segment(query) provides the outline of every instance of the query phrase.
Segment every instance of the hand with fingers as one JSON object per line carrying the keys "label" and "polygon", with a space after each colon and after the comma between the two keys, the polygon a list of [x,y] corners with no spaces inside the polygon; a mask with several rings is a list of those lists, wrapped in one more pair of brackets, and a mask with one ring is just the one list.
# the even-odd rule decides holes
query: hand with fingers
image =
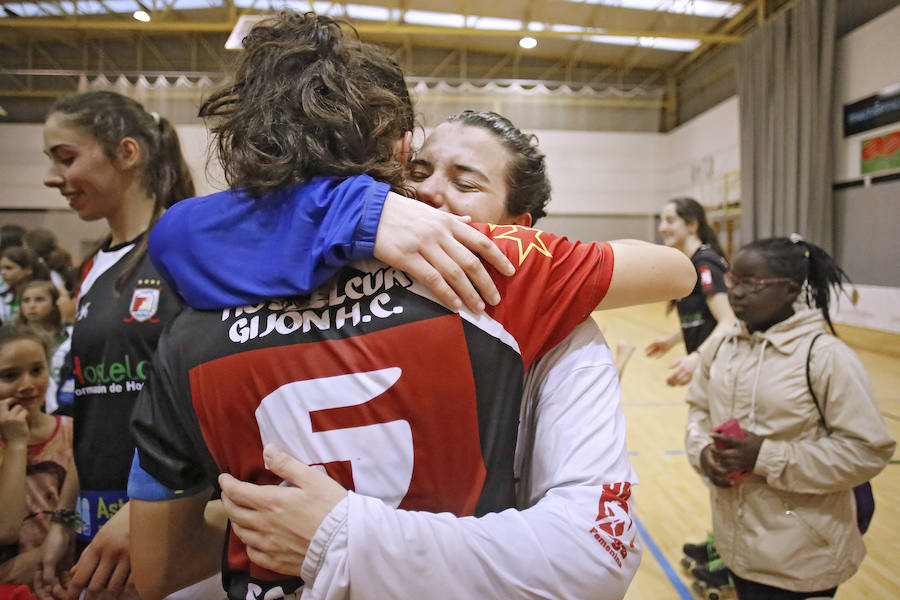
{"label": "hand with fingers", "polygon": [[15,443],[27,444],[29,433],[29,429],[27,421],[28,411],[22,406],[15,403],[15,398],[10,397],[0,400],[0,436],[3,437],[5,446]]}
{"label": "hand with fingers", "polygon": [[66,599],[66,590],[71,578],[68,569],[72,562],[71,549],[72,536],[70,530],[61,524],[57,523],[51,523],[41,548],[41,564],[33,583],[35,594],[40,600]]}
{"label": "hand with fingers", "polygon": [[76,600],[85,592],[84,600],[103,600],[129,597],[133,589],[130,580],[130,570],[129,537],[130,530],[129,505],[125,504],[112,518],[101,527],[94,538],[84,551],[76,564],[71,570],[71,579],[66,590],[68,600]]}
{"label": "hand with fingers", "polygon": [[260,486],[240,481],[227,474],[222,474],[219,478],[224,506],[235,533],[247,546],[248,555],[253,563],[270,570],[288,575],[299,576],[309,545],[319,526],[328,514],[348,493],[342,486],[317,469],[308,466],[268,444],[264,452],[266,463],[272,472],[294,486]]}
{"label": "hand with fingers", "polygon": [[717,463],[727,470],[733,473],[743,473],[752,472],[759,453],[763,438],[746,430],[744,439],[712,433],[711,436],[715,442],[719,442],[728,447],[713,450]]}
{"label": "hand with fingers", "polygon": [[644,350],[646,356],[653,358],[657,358],[661,357],[674,347],[678,340],[677,336],[673,335],[668,335],[656,339],[646,346]]}
{"label": "hand with fingers", "polygon": [[729,475],[728,470],[717,461],[713,444],[709,444],[702,449],[700,456],[700,466],[702,471],[711,481],[715,486],[725,488],[732,487],[734,484]]}
{"label": "hand with fingers", "polygon": [[693,376],[700,363],[700,357],[699,353],[695,351],[681,358],[670,365],[671,372],[667,378],[666,383],[670,386],[680,386],[689,384]]}
{"label": "hand with fingers", "polygon": [[386,199],[376,236],[374,255],[377,259],[405,272],[425,285],[446,306],[458,311],[463,305],[476,312],[483,310],[486,302],[495,306],[500,300],[499,293],[482,260],[493,267],[502,275],[513,275],[515,270],[511,262],[488,237],[467,224],[471,219],[441,211],[415,200],[391,193]]}

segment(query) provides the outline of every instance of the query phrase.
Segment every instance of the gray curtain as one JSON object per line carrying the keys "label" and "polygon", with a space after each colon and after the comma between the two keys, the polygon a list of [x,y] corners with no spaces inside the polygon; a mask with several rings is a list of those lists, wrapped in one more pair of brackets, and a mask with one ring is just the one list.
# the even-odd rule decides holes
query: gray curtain
{"label": "gray curtain", "polygon": [[741,235],[745,242],[762,237],[783,236],[797,232],[832,253],[833,248],[832,143],[834,113],[833,74],[835,50],[836,0],[800,0],[796,5],[750,33],[739,49],[737,86],[740,102],[742,204]]}

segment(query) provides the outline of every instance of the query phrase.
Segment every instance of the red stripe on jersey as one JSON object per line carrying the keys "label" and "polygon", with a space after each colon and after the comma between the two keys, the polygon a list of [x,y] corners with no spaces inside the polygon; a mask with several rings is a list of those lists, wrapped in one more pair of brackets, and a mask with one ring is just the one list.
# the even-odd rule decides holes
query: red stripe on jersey
{"label": "red stripe on jersey", "polygon": [[[461,516],[473,514],[486,477],[478,429],[475,385],[460,317],[452,314],[345,339],[252,350],[202,364],[190,370],[192,400],[205,441],[220,469],[240,479],[260,484],[277,484],[281,481],[265,468],[262,457],[263,443],[274,442],[306,464],[324,464],[343,486],[383,499],[400,488],[395,505],[402,509],[448,512]],[[264,580],[284,579],[250,564],[243,543],[233,534],[229,543],[229,565]]]}

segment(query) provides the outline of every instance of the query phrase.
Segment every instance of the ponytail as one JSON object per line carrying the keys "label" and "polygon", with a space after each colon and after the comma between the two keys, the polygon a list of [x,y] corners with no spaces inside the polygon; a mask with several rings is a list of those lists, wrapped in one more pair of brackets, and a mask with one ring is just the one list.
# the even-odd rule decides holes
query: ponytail
{"label": "ponytail", "polygon": [[697,222],[697,235],[702,243],[710,246],[716,253],[726,259],[726,256],[715,231],[708,223],[704,207],[693,198],[685,197],[680,197],[667,201],[675,206],[675,210],[679,217],[687,223]]}
{"label": "ponytail", "polygon": [[789,238],[767,238],[750,243],[743,248],[756,250],[766,257],[769,267],[780,276],[787,277],[797,282],[801,289],[802,298],[806,305],[820,309],[831,332],[836,335],[830,313],[830,304],[833,288],[839,293],[844,291],[843,282],[852,283],[846,273],[824,249],[805,240],[796,233]]}
{"label": "ponytail", "polygon": [[151,159],[157,172],[153,178],[155,182],[154,194],[163,209],[170,207],[180,200],[194,196],[195,190],[190,170],[184,158],[177,133],[169,120],[164,117],[156,116],[158,118],[159,142],[157,153]]}

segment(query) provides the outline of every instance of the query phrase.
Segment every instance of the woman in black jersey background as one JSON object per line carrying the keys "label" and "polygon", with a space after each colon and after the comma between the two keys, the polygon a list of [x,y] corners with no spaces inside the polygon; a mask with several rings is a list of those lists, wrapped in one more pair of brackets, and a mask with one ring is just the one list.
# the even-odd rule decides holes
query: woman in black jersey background
{"label": "woman in black jersey background", "polygon": [[737,322],[728,301],[724,277],[728,264],[715,232],[708,223],[703,206],[691,198],[676,198],[667,202],[661,213],[659,229],[664,244],[678,249],[691,258],[698,275],[697,283],[690,295],[674,303],[679,315],[681,330],[670,335],[658,338],[644,349],[647,356],[659,358],[673,348],[680,339],[684,341],[687,354],[671,365],[671,371],[666,383],[671,386],[688,384],[699,363],[699,351],[714,334],[719,335]]}
{"label": "woman in black jersey background", "polygon": [[[69,597],[76,597],[84,587],[93,593],[105,589],[115,597],[124,591],[129,576],[127,479],[135,447],[128,426],[132,406],[148,374],[149,364],[164,326],[180,311],[181,303],[154,268],[146,251],[147,233],[165,209],[181,199],[194,195],[193,182],[173,126],[158,114],[146,112],[138,102],[112,92],[91,92],[61,99],[52,106],[44,127],[44,150],[51,162],[43,183],[58,189],[83,221],[106,219],[110,232],[83,267],[71,347],[75,384],[74,409],[74,452],[80,487],[77,505],[60,507],[76,511],[85,523],[78,536],[83,551],[69,582]],[[52,545],[47,544],[43,583],[51,587],[64,566],[55,562]]]}

